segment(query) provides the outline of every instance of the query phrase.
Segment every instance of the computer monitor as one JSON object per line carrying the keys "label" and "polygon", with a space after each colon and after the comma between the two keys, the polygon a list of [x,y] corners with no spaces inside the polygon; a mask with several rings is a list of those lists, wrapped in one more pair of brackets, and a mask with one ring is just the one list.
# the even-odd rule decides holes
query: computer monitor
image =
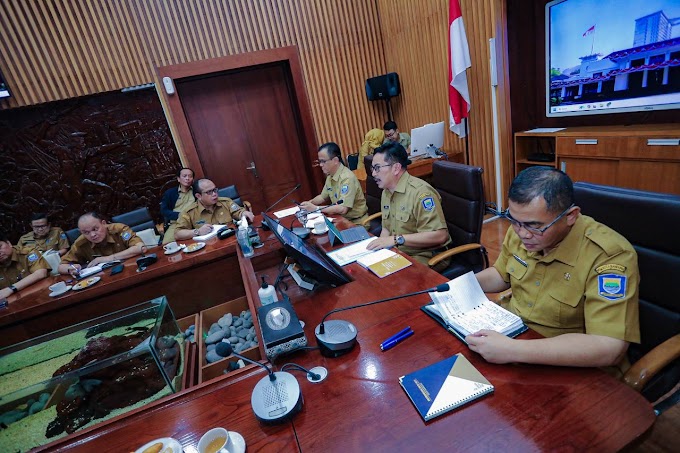
{"label": "computer monitor", "polygon": [[428,152],[428,146],[432,146],[437,149],[441,148],[444,143],[444,122],[437,123],[429,124],[411,130],[411,151],[410,156],[415,157],[423,155],[430,155],[430,157],[437,157],[429,153]]}
{"label": "computer monitor", "polygon": [[293,258],[303,271],[307,275],[315,280],[319,283],[331,286],[339,286],[346,283],[350,283],[351,279],[345,271],[326,255],[326,253],[315,244],[307,244],[297,235],[277,221],[270,217],[266,213],[262,213],[264,222],[271,230],[282,245],[290,257]]}

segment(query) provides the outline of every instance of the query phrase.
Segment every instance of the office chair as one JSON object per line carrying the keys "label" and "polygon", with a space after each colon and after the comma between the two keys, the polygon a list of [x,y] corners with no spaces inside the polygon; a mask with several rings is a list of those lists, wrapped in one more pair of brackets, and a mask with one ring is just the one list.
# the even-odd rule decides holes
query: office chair
{"label": "office chair", "polygon": [[78,228],[74,228],[74,229],[67,230],[65,233],[69,242],[71,246],[74,244],[75,240],[77,240],[81,233],[80,232]]}
{"label": "office chair", "polygon": [[231,199],[240,206],[252,211],[252,207],[250,202],[242,200],[235,185],[232,185],[227,187],[219,189],[218,194],[219,197],[226,197]]}
{"label": "office chair", "polygon": [[450,263],[444,270],[438,271],[451,280],[470,271],[478,272],[489,266],[487,250],[480,244],[484,213],[486,209],[485,205],[483,181],[482,176],[483,172],[482,168],[446,161],[437,161],[433,163],[431,184],[438,192],[442,198],[441,203],[450,237],[452,241],[449,250],[440,253],[429,260],[428,265],[432,267],[450,257]]}
{"label": "office chair", "polygon": [[[680,221],[680,196],[580,182],[574,184],[575,204],[580,207],[583,214],[590,216],[621,234],[631,243],[637,252],[640,275],[639,296],[639,312],[641,344],[630,344],[627,356],[633,365],[624,376],[624,381],[651,402],[656,401],[676,386],[680,379],[680,298],[672,285],[680,280],[680,243],[677,232]],[[658,414],[680,400],[680,389],[655,406]]]}
{"label": "office chair", "polygon": [[355,170],[357,169],[359,156],[358,151],[357,153],[349,154],[347,157],[347,164],[349,169],[351,170]]}
{"label": "office chair", "polygon": [[375,236],[379,236],[382,230],[381,217],[381,202],[382,190],[377,185],[371,174],[372,158],[374,157],[371,155],[364,157],[364,165],[367,170],[366,183],[366,190],[365,197],[367,205],[369,217],[362,222],[363,227],[368,225],[368,231]]}
{"label": "office chair", "polygon": [[148,208],[142,207],[126,213],[111,217],[111,221],[114,223],[121,223],[130,227],[133,231],[137,232],[148,229],[153,229],[156,234],[158,234],[155,223]]}

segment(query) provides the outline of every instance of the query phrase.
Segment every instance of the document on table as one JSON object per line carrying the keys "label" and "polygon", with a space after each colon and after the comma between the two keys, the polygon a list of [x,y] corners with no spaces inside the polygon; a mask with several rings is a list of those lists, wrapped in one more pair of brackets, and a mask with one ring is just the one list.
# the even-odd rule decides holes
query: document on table
{"label": "document on table", "polygon": [[203,235],[193,237],[192,239],[196,241],[204,241],[213,237],[217,235],[217,232],[223,227],[227,225],[212,225],[212,229],[210,232]]}
{"label": "document on table", "polygon": [[334,260],[338,265],[343,266],[352,263],[361,257],[373,253],[377,252],[366,248],[369,243],[376,239],[375,236],[361,241],[327,253],[327,256]]}
{"label": "document on table", "polygon": [[274,214],[278,219],[282,218],[287,217],[294,214],[298,212],[300,208],[297,206],[293,206],[293,207],[278,211],[274,212]]}

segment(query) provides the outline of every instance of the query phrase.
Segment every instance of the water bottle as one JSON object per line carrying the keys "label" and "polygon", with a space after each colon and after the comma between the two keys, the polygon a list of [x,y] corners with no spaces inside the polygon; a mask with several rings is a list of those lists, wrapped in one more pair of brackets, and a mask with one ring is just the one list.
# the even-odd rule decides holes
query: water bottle
{"label": "water bottle", "polygon": [[237,234],[237,240],[240,246],[243,253],[244,257],[250,257],[254,255],[254,250],[250,241],[248,230],[247,221],[244,216],[239,223]]}

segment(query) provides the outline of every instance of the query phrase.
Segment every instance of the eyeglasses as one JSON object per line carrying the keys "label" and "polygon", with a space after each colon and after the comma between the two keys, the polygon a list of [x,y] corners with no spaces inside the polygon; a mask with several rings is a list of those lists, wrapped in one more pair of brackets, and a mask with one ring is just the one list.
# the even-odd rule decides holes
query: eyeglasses
{"label": "eyeglasses", "polygon": [[213,195],[218,193],[218,189],[217,188],[213,188],[213,189],[205,191],[202,192],[203,195]]}
{"label": "eyeglasses", "polygon": [[507,208],[505,211],[499,211],[490,207],[486,208],[493,214],[508,220],[516,230],[520,230],[522,228],[534,235],[538,235],[539,236],[543,234],[552,226],[559,220],[567,214],[567,213],[576,205],[572,204],[560,214],[551,222],[547,225],[541,228],[537,228],[528,226],[524,223],[517,220],[512,217]]}
{"label": "eyeglasses", "polygon": [[327,160],[323,159],[319,159],[315,161],[316,164],[323,165],[333,160],[334,158],[334,157],[332,158]]}
{"label": "eyeglasses", "polygon": [[43,225],[32,225],[32,228],[35,229],[45,229],[49,227],[49,224],[45,224]]}
{"label": "eyeglasses", "polygon": [[376,172],[375,173],[379,172],[381,168],[385,167],[389,167],[395,164],[393,163],[389,164],[381,164],[383,165],[378,164],[371,166],[372,172]]}

